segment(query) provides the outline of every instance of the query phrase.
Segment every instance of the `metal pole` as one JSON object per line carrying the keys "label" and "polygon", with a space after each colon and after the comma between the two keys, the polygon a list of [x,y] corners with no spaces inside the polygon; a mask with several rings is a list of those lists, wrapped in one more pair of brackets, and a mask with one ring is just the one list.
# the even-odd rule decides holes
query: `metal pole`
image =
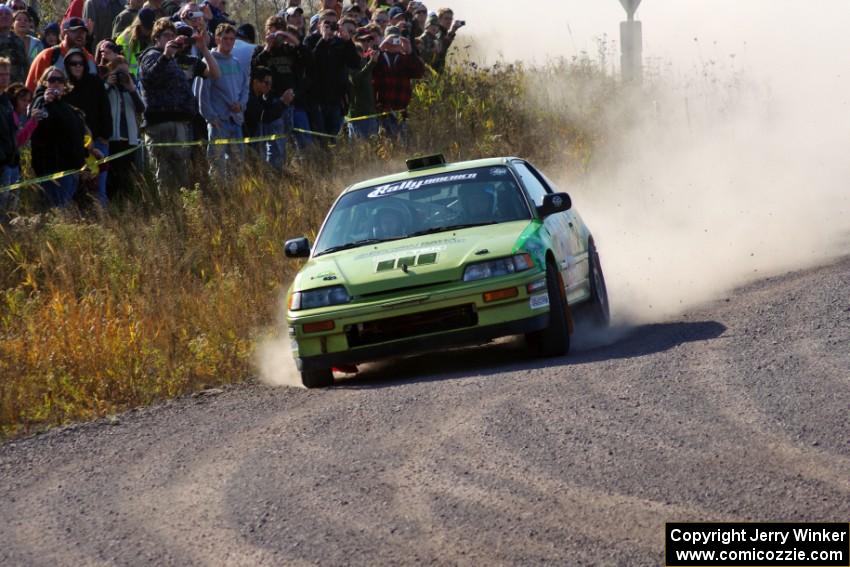
{"label": "metal pole", "polygon": [[640,21],[635,21],[634,16],[642,0],[619,0],[627,13],[627,21],[620,23],[621,55],[621,68],[622,78],[624,82],[642,83],[642,25]]}

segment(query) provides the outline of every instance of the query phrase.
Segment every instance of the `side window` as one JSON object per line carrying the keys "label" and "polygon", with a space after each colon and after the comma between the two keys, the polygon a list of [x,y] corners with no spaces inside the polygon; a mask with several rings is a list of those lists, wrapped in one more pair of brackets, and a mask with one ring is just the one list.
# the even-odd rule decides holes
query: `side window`
{"label": "side window", "polygon": [[524,162],[514,162],[513,164],[516,171],[528,193],[536,206],[541,206],[545,195],[550,191]]}

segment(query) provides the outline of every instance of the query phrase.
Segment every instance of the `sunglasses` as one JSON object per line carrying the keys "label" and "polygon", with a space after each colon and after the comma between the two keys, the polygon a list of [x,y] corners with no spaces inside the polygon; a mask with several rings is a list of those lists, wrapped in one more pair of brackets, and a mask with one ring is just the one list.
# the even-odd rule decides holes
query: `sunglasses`
{"label": "sunglasses", "polygon": [[84,66],[84,62],[82,61],[76,60],[78,61],[72,61],[65,64],[69,67],[80,67]]}
{"label": "sunglasses", "polygon": [[53,76],[47,78],[47,83],[50,84],[65,83],[65,79],[63,77]]}
{"label": "sunglasses", "polygon": [[377,23],[382,24],[387,23],[389,22],[389,18],[379,18],[375,20],[376,22]]}

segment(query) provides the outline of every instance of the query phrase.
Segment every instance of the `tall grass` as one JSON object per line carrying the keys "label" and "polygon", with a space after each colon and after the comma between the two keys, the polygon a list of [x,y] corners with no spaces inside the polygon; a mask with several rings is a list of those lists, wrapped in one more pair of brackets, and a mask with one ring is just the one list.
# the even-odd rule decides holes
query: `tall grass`
{"label": "tall grass", "polygon": [[619,92],[615,83],[583,62],[558,62],[542,68],[503,65],[485,69],[466,64],[443,76],[432,76],[416,84],[410,122],[412,135],[408,148],[379,137],[356,145],[344,141],[327,151],[317,149],[291,162],[286,176],[273,175],[259,167],[250,167],[232,184],[200,184],[161,199],[134,199],[94,220],[55,211],[0,229],[0,438],[77,420],[85,420],[213,385],[241,381],[251,377],[254,342],[275,320],[280,292],[300,264],[283,258],[282,244],[288,238],[305,234],[312,239],[333,198],[350,182],[403,168],[403,159],[413,154],[442,151],[452,160],[509,154],[526,156],[545,166],[552,162],[582,172],[603,134],[603,109],[618,104]]}

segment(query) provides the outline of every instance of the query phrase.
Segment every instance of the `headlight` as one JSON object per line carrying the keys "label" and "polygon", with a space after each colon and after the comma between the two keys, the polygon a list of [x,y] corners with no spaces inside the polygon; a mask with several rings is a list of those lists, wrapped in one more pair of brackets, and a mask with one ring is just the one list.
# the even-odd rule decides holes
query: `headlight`
{"label": "headlight", "polygon": [[531,269],[534,265],[533,261],[528,253],[524,253],[510,257],[478,263],[468,265],[464,272],[463,281],[471,281],[506,275]]}
{"label": "headlight", "polygon": [[351,299],[344,286],[340,285],[329,287],[305,291],[294,292],[290,298],[289,303],[289,309],[294,311],[324,307],[328,306],[348,303]]}

